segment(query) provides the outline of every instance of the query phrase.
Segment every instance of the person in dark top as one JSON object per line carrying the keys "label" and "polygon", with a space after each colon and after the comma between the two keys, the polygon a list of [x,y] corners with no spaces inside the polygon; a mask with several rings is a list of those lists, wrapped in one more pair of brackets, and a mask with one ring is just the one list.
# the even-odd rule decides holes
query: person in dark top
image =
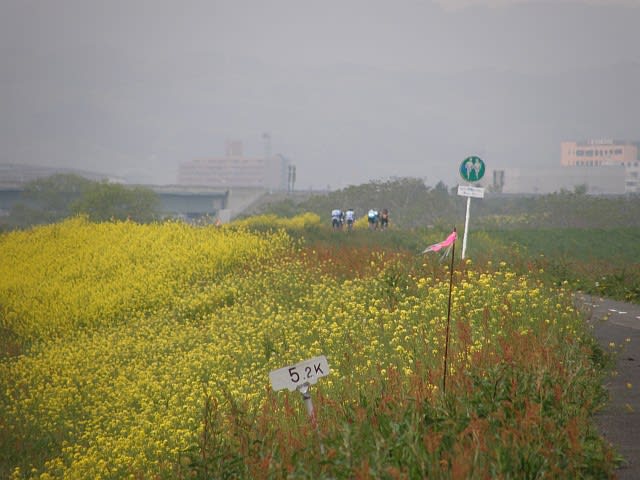
{"label": "person in dark top", "polygon": [[389,218],[389,214],[388,209],[384,208],[381,212],[379,216],[380,228],[384,230],[388,227]]}

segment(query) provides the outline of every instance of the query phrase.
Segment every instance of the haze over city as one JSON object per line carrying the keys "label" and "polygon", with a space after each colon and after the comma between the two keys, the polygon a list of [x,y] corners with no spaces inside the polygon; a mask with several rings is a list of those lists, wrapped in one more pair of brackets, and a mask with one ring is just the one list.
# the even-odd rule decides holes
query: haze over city
{"label": "haze over city", "polygon": [[489,168],[558,165],[560,141],[603,137],[640,141],[640,1],[471,1],[345,1],[303,2],[291,0],[175,1],[48,2],[4,0],[0,6],[0,163],[71,167],[114,174],[142,183],[175,184],[178,165],[192,159],[223,156],[226,140],[242,140],[246,156],[264,155],[263,133],[271,135],[271,152],[283,154],[297,169],[296,189],[335,189],[383,178],[408,176],[424,178],[427,184],[456,182],[458,165],[467,155],[480,155]]}

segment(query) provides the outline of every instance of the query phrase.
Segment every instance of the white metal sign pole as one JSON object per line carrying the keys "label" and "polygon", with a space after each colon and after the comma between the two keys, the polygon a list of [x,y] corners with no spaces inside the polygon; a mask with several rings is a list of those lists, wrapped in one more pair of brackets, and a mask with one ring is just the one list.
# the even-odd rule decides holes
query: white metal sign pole
{"label": "white metal sign pole", "polygon": [[479,187],[468,186],[462,185],[458,185],[458,195],[467,197],[467,203],[466,210],[464,231],[463,240],[462,255],[462,259],[464,259],[466,255],[466,251],[468,231],[469,220],[470,214],[470,205],[471,197],[480,198],[484,198],[484,189]]}
{"label": "white metal sign pole", "polygon": [[297,388],[297,389],[302,395],[303,400],[305,404],[308,416],[309,416],[314,424],[316,420],[311,396],[310,391],[310,385],[305,383]]}
{"label": "white metal sign pole", "polygon": [[[463,160],[459,168],[460,176],[469,183],[478,182],[484,176],[485,170],[485,165],[483,160],[476,156],[469,156]],[[484,194],[484,189],[479,187],[474,187],[470,185],[458,185],[458,195],[467,196],[467,202],[461,259],[465,260],[468,232],[468,227],[470,212],[470,205],[471,197],[483,198]]]}
{"label": "white metal sign pole", "polygon": [[[269,375],[273,390],[278,391],[284,389],[291,391],[297,390],[301,393],[308,415],[314,427],[317,429],[316,417],[310,391],[310,386],[317,383],[319,378],[326,376],[330,373],[329,365],[325,356],[321,355],[308,360],[303,361],[291,366],[287,366],[270,372]],[[324,456],[324,446],[320,441],[320,451]]]}
{"label": "white metal sign pole", "polygon": [[468,230],[468,226],[470,213],[470,206],[471,198],[469,195],[467,198],[465,221],[463,240],[462,253],[461,257],[464,261],[465,258],[467,241]]}

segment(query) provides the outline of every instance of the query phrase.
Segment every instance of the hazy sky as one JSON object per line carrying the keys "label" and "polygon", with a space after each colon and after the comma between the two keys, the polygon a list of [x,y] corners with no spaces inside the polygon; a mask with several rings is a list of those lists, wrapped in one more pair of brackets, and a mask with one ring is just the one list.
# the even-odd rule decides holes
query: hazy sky
{"label": "hazy sky", "polygon": [[0,1],[0,162],[78,167],[132,177],[141,182],[174,183],[179,162],[224,154],[225,139],[242,139],[247,156],[263,155],[262,133],[270,132],[273,153],[281,153],[297,165],[297,188],[337,188],[395,176],[425,177],[428,184],[458,182],[458,164],[469,154],[482,155],[489,168],[516,166],[547,166],[559,164],[559,142],[564,139],[613,138],[640,140],[640,0],[617,1],[417,0],[326,0],[320,3],[297,0],[162,1],[4,0]]}

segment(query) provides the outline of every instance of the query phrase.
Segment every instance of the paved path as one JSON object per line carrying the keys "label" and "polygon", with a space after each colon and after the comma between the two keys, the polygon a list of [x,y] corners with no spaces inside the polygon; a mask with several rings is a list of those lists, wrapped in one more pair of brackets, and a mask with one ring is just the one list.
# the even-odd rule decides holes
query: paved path
{"label": "paved path", "polygon": [[594,336],[605,350],[610,350],[610,343],[614,342],[617,353],[615,372],[607,379],[606,386],[609,392],[609,402],[605,409],[596,415],[595,420],[604,436],[625,459],[625,464],[616,472],[620,480],[640,479],[640,305],[626,303],[585,295],[576,295],[576,303],[585,313],[589,324],[593,329]]}

